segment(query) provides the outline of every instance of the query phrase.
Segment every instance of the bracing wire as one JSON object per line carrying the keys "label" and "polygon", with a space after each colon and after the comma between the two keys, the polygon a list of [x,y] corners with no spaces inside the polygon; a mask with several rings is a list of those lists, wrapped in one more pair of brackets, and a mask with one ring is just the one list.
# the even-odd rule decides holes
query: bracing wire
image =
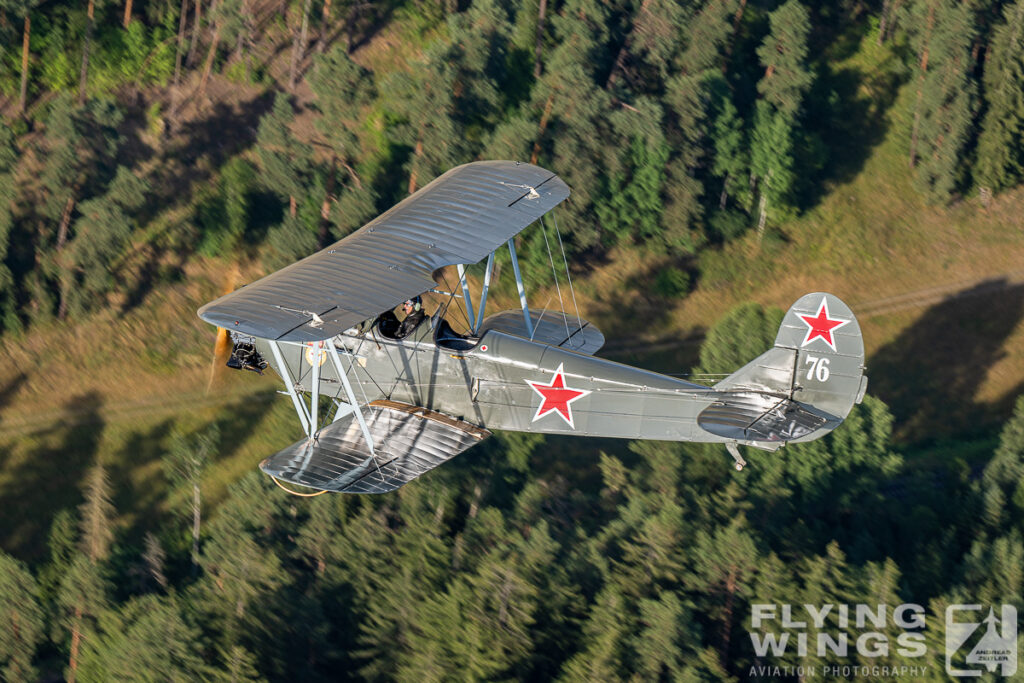
{"label": "bracing wire", "polygon": [[567,337],[571,336],[568,326],[567,317],[555,267],[553,262],[553,258],[547,234],[543,215],[540,220],[545,243],[552,271],[554,281],[558,295],[566,333]]}
{"label": "bracing wire", "polygon": [[554,228],[559,244],[572,299],[579,327],[581,333],[583,329],[583,322],[581,318],[568,265],[563,242],[557,224],[557,214],[552,212]]}
{"label": "bracing wire", "polygon": [[[444,280],[446,286],[451,293],[447,304],[446,305],[441,317],[443,319],[450,305],[454,301],[455,295],[455,290],[449,283],[446,274],[442,270],[441,275]],[[462,307],[456,305],[456,308],[461,314],[462,319],[466,321],[468,331],[472,334],[473,326],[472,322],[468,320],[468,315]]]}

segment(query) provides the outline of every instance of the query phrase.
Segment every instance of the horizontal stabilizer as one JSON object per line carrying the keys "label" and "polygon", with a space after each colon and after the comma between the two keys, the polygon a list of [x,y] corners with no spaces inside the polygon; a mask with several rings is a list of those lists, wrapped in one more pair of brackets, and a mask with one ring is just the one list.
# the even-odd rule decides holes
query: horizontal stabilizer
{"label": "horizontal stabilizer", "polygon": [[798,440],[824,427],[832,429],[843,420],[820,415],[800,403],[786,399],[781,399],[759,394],[736,394],[728,397],[727,401],[717,402],[700,413],[698,423],[705,431],[730,439],[746,442],[786,442]]}
{"label": "horizontal stabilizer", "polygon": [[321,429],[314,439],[303,439],[262,462],[260,466],[263,471],[275,478],[310,488],[344,493],[383,493],[392,491],[433,469],[489,436],[490,432],[460,420],[416,406],[389,401],[378,401],[365,406],[363,413],[374,444],[374,454],[370,449],[354,414],[346,416]]}
{"label": "horizontal stabilizer", "polygon": [[[531,322],[533,326],[533,341],[563,348],[587,355],[592,355],[602,348],[605,342],[604,334],[590,322],[559,311],[550,310],[530,309]],[[485,319],[481,328],[481,334],[486,331],[493,330],[525,338],[532,337],[526,327],[522,312],[518,310],[505,310],[490,316]]]}

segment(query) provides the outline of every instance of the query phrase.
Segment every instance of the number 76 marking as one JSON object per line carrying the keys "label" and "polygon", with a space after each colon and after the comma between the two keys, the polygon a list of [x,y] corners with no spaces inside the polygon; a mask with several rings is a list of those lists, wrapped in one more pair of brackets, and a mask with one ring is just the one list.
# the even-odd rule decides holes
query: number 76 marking
{"label": "number 76 marking", "polygon": [[807,380],[815,379],[820,382],[827,382],[830,376],[829,359],[824,357],[817,357],[808,355],[805,359],[805,365],[809,365],[806,376]]}

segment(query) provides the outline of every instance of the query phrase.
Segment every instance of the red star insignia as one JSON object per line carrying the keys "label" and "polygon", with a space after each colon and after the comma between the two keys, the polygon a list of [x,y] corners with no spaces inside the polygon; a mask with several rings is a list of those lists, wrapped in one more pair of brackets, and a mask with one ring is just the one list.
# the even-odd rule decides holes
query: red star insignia
{"label": "red star insignia", "polygon": [[831,318],[828,309],[827,298],[823,297],[816,316],[797,314],[808,327],[806,335],[801,347],[805,346],[815,339],[820,338],[835,352],[836,348],[833,332],[850,323],[852,321],[836,318]]}
{"label": "red star insignia", "polygon": [[565,386],[563,367],[561,363],[555,372],[550,384],[528,380],[524,380],[543,398],[532,421],[536,421],[551,412],[556,412],[573,430],[575,428],[571,410],[571,403],[591,393],[592,391],[571,389]]}

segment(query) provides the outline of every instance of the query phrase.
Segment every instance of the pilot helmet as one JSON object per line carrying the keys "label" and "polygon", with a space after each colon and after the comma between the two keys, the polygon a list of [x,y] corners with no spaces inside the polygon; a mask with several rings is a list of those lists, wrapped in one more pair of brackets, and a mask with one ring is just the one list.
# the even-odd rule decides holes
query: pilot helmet
{"label": "pilot helmet", "polygon": [[419,312],[422,308],[422,298],[418,295],[405,301],[403,305],[408,305],[412,307],[413,311]]}

